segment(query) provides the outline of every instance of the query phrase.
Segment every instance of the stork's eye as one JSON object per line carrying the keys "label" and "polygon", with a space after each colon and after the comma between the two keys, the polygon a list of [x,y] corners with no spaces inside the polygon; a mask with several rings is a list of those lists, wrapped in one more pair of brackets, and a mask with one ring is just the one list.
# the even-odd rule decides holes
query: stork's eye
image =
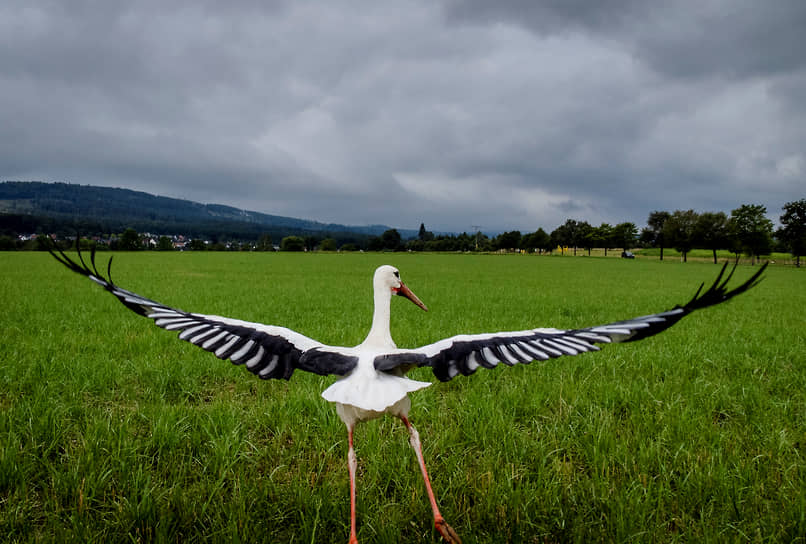
{"label": "stork's eye", "polygon": [[399,271],[394,271],[394,274],[397,279],[400,279]]}

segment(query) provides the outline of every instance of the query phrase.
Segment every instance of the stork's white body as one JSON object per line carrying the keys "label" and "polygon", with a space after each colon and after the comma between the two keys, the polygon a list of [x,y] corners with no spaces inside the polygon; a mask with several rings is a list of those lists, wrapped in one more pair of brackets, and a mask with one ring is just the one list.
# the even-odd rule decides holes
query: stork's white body
{"label": "stork's white body", "polygon": [[427,387],[431,383],[418,381],[402,376],[376,371],[373,364],[376,356],[389,351],[380,352],[373,350],[365,350],[358,355],[358,365],[352,373],[334,383],[322,393],[322,397],[331,402],[336,403],[341,417],[348,424],[344,414],[349,414],[349,418],[358,421],[365,421],[387,413],[408,415],[408,402],[404,412],[401,413],[402,401],[408,401],[408,393]]}
{"label": "stork's white body", "polygon": [[429,382],[416,381],[406,377],[400,372],[392,373],[380,372],[375,369],[374,362],[377,356],[394,353],[397,349],[390,332],[391,299],[394,289],[399,289],[401,284],[394,268],[390,266],[382,266],[376,270],[373,280],[374,296],[374,311],[371,329],[363,342],[348,352],[358,357],[357,366],[351,373],[334,383],[321,394],[326,400],[336,403],[339,415],[349,428],[351,422],[362,421],[375,418],[387,413],[398,416],[407,416],[410,405],[407,394],[429,386]]}

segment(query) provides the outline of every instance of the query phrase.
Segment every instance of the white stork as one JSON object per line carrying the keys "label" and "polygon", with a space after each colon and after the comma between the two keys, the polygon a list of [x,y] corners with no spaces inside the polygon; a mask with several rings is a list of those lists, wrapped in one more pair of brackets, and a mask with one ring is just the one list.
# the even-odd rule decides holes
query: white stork
{"label": "white stork", "polygon": [[459,537],[440,514],[428,476],[417,431],[408,420],[410,405],[409,393],[431,384],[406,378],[406,372],[415,367],[429,366],[440,381],[447,381],[459,375],[470,375],[480,368],[493,368],[501,362],[510,365],[599,350],[598,344],[635,341],[662,332],[691,312],[721,303],[749,289],[758,283],[766,264],[742,284],[728,292],[727,287],[736,265],[722,282],[727,263],[723,266],[713,285],[701,295],[703,284],[688,303],[663,312],[598,326],[572,330],[541,328],[518,331],[454,336],[416,349],[397,349],[390,333],[390,310],[392,294],[404,296],[427,312],[426,307],[402,281],[398,269],[387,265],[379,267],[374,274],[374,311],[371,329],[363,342],[355,347],[328,346],[287,328],[183,311],[146,298],[117,286],[111,280],[111,257],[105,278],[96,268],[94,247],[89,268],[78,251],[80,265],[59,250],[58,256],[51,248],[50,253],[68,268],[87,277],[114,295],[129,309],[152,320],[160,328],[179,332],[178,337],[245,368],[263,379],[278,378],[289,379],[296,369],[323,375],[336,375],[341,378],[325,390],[321,396],[334,404],[348,431],[351,519],[350,543],[356,543],[355,478],[357,463],[353,445],[353,433],[356,423],[389,414],[399,417],[407,428],[422,474],[433,512],[435,527],[447,543],[461,543]]}

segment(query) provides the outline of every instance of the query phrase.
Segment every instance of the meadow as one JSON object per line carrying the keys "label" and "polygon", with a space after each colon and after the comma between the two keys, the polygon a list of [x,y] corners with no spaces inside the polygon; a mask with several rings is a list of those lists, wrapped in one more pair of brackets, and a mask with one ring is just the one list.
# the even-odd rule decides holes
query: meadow
{"label": "meadow", "polygon": [[[806,530],[806,271],[789,266],[770,266],[760,286],[724,305],[696,313],[661,335],[635,343],[605,347],[601,352],[479,372],[447,383],[436,382],[427,368],[410,374],[435,385],[412,395],[411,420],[419,431],[441,511],[466,544],[496,542],[804,542]],[[346,432],[334,410],[319,394],[335,379],[296,372],[290,381],[264,381],[183,341],[129,311],[93,283],[63,268],[46,253],[0,253],[0,542],[345,542],[350,532]],[[414,347],[456,334],[548,326],[573,329],[656,312],[687,301],[701,282],[713,281],[719,267],[703,262],[497,255],[187,253],[116,253],[112,274],[117,284],[177,308],[283,325],[332,345],[351,345],[362,341],[371,321],[371,275],[377,264],[392,263],[430,310],[427,314],[403,299],[393,301],[392,332],[399,347]],[[424,488],[404,427],[391,417],[358,426],[358,535],[361,542],[438,542]],[[740,264],[734,282],[752,275],[754,267]]]}

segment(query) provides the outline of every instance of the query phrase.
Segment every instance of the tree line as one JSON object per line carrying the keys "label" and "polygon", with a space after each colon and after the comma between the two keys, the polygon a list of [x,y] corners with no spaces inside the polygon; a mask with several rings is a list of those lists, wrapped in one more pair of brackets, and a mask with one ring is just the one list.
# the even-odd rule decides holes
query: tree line
{"label": "tree line", "polygon": [[606,255],[609,250],[618,249],[625,251],[639,247],[659,248],[662,261],[664,248],[672,248],[681,253],[684,262],[692,248],[711,250],[716,263],[718,250],[729,250],[738,255],[743,254],[751,256],[754,260],[773,251],[790,252],[800,266],[800,256],[806,252],[806,199],[785,203],[780,219],[781,227],[775,232],[773,224],[766,216],[766,206],[747,204],[733,210],[729,216],[723,212],[696,212],[692,210],[654,211],[649,214],[646,227],[640,230],[631,221],[612,225],[606,222],[594,227],[586,221],[569,219],[549,233],[542,228],[530,233],[523,234],[519,231],[508,231],[491,238],[482,233],[435,236],[421,224],[418,237],[404,242],[393,228],[379,237],[371,237],[368,243],[371,250],[450,251],[522,251],[546,253],[586,251],[589,256],[592,249],[604,249]]}
{"label": "tree line", "polygon": [[[583,251],[590,255],[592,249],[624,250],[641,247],[659,248],[662,261],[665,248],[672,248],[681,253],[684,262],[692,249],[711,249],[715,263],[718,250],[729,250],[737,254],[750,255],[754,260],[773,251],[790,252],[800,266],[800,258],[806,251],[806,199],[785,203],[780,219],[781,227],[775,232],[772,222],[766,216],[767,210],[763,205],[744,204],[727,215],[723,212],[696,212],[692,210],[654,211],[649,214],[646,227],[640,230],[631,222],[593,226],[586,221],[568,219],[549,233],[542,228],[524,234],[517,230],[504,232],[491,237],[481,232],[454,234],[434,234],[421,224],[416,238],[404,239],[397,229],[389,229],[381,235],[347,239],[315,234],[282,236],[279,241],[274,241],[270,232],[264,232],[255,240],[207,240],[198,237],[190,238],[180,247],[191,250],[250,251],[364,251],[499,252],[577,253]],[[129,227],[121,234],[98,240],[101,248],[128,250],[146,249],[171,250],[178,248],[167,236],[148,237]],[[0,250],[39,248],[35,241],[23,242],[0,234]]]}

